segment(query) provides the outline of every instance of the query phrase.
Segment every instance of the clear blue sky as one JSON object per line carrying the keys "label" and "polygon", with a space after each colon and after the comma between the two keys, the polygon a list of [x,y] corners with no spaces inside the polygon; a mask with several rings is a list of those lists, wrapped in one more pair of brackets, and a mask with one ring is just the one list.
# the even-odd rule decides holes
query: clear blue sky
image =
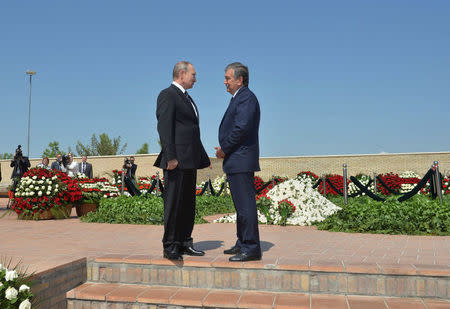
{"label": "clear blue sky", "polygon": [[238,60],[250,67],[250,87],[258,97],[261,107],[260,147],[262,156],[271,156],[450,151],[450,1],[379,0],[375,1],[113,1],[4,1],[0,2],[0,89],[1,131],[0,152],[13,152],[19,143],[26,147],[28,104],[28,78],[25,74],[27,68],[38,72],[33,79],[31,123],[31,157],[39,157],[50,141],[59,141],[64,150],[80,141],[88,144],[92,135],[105,132],[113,137],[120,136],[128,145],[126,153],[134,153],[147,141],[152,153],[159,152],[155,113],[156,99],[160,91],[170,84],[173,65],[180,60],[189,60],[197,69],[198,81],[190,92],[199,107],[202,139],[207,152],[212,156],[217,142],[218,126],[230,98],[223,84],[224,66]]}

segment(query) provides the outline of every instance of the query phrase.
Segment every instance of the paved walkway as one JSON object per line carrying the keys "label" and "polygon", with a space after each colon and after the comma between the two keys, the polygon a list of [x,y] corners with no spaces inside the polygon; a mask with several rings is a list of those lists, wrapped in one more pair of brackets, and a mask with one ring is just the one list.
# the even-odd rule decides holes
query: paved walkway
{"label": "paved walkway", "polygon": [[[397,266],[407,270],[426,265],[436,265],[450,270],[450,237],[363,234],[337,233],[318,230],[314,227],[285,227],[260,225],[264,264],[290,263],[341,267],[352,264],[356,265],[365,264],[369,267],[393,267]],[[82,257],[93,258],[110,254],[129,255],[144,255],[157,256],[162,254],[162,242],[163,226],[83,223],[77,218],[73,209],[72,218],[61,220],[26,221],[18,220],[15,214],[8,214],[0,219],[0,257],[21,259],[24,265],[28,265],[30,271],[40,272]],[[196,247],[206,251],[206,257],[213,259],[224,259],[223,250],[233,245],[235,240],[235,224],[209,223],[195,226],[193,236]],[[0,199],[0,216],[4,215],[7,199]]]}

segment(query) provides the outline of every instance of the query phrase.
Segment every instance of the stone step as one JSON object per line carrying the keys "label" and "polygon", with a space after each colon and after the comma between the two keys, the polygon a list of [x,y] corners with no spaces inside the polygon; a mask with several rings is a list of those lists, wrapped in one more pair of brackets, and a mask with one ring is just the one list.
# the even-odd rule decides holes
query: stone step
{"label": "stone step", "polygon": [[343,295],[381,296],[392,297],[420,297],[450,300],[450,267],[433,265],[391,264],[354,264],[330,261],[308,261],[280,259],[276,260],[264,259],[260,261],[240,263],[228,262],[228,257],[222,256],[213,258],[207,257],[185,257],[184,262],[173,262],[158,256],[130,255],[132,256],[107,255],[88,262],[87,269],[87,281],[93,283],[111,283],[151,285],[208,289],[226,289],[291,293],[317,293]]}
{"label": "stone step", "polygon": [[342,309],[372,308],[397,309],[439,309],[450,308],[450,301],[425,298],[397,298],[377,296],[343,295],[315,294],[289,293],[261,291],[237,290],[223,290],[199,288],[192,288],[169,286],[154,286],[127,284],[92,283],[85,283],[67,293],[67,309],[90,308],[141,309],[160,308],[269,308]]}

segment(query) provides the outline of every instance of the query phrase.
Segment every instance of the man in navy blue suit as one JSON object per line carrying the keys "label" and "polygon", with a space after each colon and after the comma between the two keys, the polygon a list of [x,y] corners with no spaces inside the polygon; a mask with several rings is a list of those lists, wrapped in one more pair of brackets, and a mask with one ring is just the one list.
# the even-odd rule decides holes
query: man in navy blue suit
{"label": "man in navy blue suit", "polygon": [[260,108],[257,98],[248,87],[249,77],[248,68],[240,63],[236,62],[228,65],[225,70],[225,85],[232,98],[219,127],[219,141],[220,147],[215,147],[217,158],[223,159],[223,169],[227,176],[233,200],[237,214],[237,241],[233,247],[224,251],[224,253],[234,255],[228,260],[239,262],[261,259],[261,253],[256,206],[254,182],[254,172],[260,170],[259,161],[259,141],[258,134],[260,119]]}

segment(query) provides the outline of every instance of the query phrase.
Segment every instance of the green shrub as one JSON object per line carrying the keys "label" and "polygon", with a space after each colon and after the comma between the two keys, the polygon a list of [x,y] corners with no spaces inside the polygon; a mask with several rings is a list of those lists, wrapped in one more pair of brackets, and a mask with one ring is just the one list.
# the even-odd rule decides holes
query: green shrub
{"label": "green shrub", "polygon": [[120,196],[115,198],[102,199],[96,211],[89,213],[81,218],[82,221],[87,222],[113,223],[130,224],[164,224],[163,213],[164,209],[162,199],[158,197],[145,198],[136,196],[132,197]]}
{"label": "green shrub", "polygon": [[[96,212],[91,212],[81,218],[82,221],[87,222],[111,223],[130,224],[164,224],[164,208],[162,198],[154,196],[149,198],[133,196],[133,197],[121,196],[116,198],[102,199]],[[198,196],[196,203],[195,223],[205,223],[204,216],[213,215],[213,214],[234,212],[234,208],[231,197],[225,196],[214,197],[212,196]]]}
{"label": "green shrub", "polygon": [[450,195],[444,196],[443,204],[440,204],[438,199],[433,200],[429,197],[421,195],[417,195],[406,201],[402,202],[398,202],[396,197],[387,197],[386,202],[377,202],[366,196],[355,198],[350,198],[347,205],[344,205],[342,197],[329,197],[330,201],[343,208],[343,209],[319,223],[315,223],[319,229],[332,231],[372,233],[421,235],[425,234],[438,235],[450,235]]}
{"label": "green shrub", "polygon": [[234,205],[230,196],[197,196],[196,201],[196,210],[195,223],[204,223],[207,221],[202,218],[204,217],[216,214],[234,213],[235,211]]}

